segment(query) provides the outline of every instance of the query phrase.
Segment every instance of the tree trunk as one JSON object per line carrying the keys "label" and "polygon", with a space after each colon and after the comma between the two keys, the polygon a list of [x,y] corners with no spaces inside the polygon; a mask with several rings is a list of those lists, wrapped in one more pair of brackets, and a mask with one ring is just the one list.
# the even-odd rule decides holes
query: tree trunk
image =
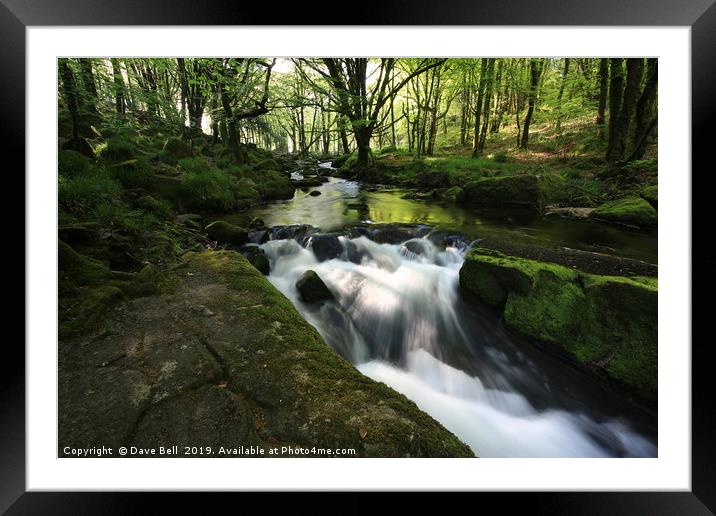
{"label": "tree trunk", "polygon": [[536,103],[538,86],[541,73],[541,62],[537,59],[532,59],[530,63],[530,87],[528,99],[528,108],[522,130],[522,137],[519,146],[525,149],[528,147],[529,133],[529,129]]}
{"label": "tree trunk", "polygon": [[113,73],[113,78],[115,89],[115,101],[116,113],[125,114],[124,86],[124,82],[121,73],[120,64],[117,58],[110,59]]}
{"label": "tree trunk", "polygon": [[637,104],[635,118],[637,124],[634,133],[634,138],[633,151],[629,157],[628,161],[642,159],[644,155],[648,138],[657,124],[657,116],[655,105],[657,94],[658,70],[658,59],[650,57],[647,61],[647,78],[645,86],[641,96]]}
{"label": "tree trunk", "polygon": [[59,73],[61,80],[67,106],[70,113],[72,125],[72,139],[77,142],[79,135],[79,127],[80,123],[79,112],[79,105],[75,82],[73,74],[68,65],[66,59],[59,59],[58,62]]}
{"label": "tree trunk", "polygon": [[570,64],[570,59],[565,57],[564,62],[564,68],[557,101],[558,106],[557,109],[556,130],[558,133],[561,132],[562,102],[562,100],[565,87]]}
{"label": "tree trunk", "polygon": [[626,154],[629,138],[632,120],[635,112],[643,73],[643,68],[644,62],[643,58],[629,58],[627,61],[627,74],[626,83],[621,100],[621,107],[613,125],[611,120],[613,115],[610,108],[610,134],[607,160],[612,163],[620,161],[624,159]]}
{"label": "tree trunk", "polygon": [[623,58],[611,58],[609,65],[610,76],[609,95],[609,133],[608,144],[606,154],[606,160],[610,162],[615,162],[621,157],[618,147],[618,142],[620,138],[618,127],[624,89],[624,83]]}
{"label": "tree trunk", "polygon": [[603,138],[604,134],[605,112],[608,95],[609,81],[609,70],[608,59],[602,58],[600,62],[599,74],[600,82],[599,98],[598,111],[596,119],[596,124],[600,129],[600,137]]}

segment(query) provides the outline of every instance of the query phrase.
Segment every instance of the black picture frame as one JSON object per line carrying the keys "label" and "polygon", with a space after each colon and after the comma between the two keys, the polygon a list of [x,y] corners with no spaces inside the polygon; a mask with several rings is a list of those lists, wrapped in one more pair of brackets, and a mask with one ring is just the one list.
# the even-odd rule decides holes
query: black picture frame
{"label": "black picture frame", "polygon": [[[692,155],[694,163],[712,164],[712,127],[716,111],[716,0],[571,0],[512,1],[500,0],[454,0],[448,3],[423,0],[408,3],[392,0],[345,13],[339,20],[337,5],[312,1],[309,12],[302,3],[283,4],[280,9],[267,10],[261,3],[229,1],[196,2],[189,0],[123,0],[0,0],[0,69],[3,77],[0,110],[3,151],[20,160],[13,170],[24,170],[25,128],[25,31],[28,26],[97,25],[418,25],[691,26],[692,48]],[[714,378],[707,355],[711,347],[707,341],[692,347],[692,491],[663,493],[533,493],[521,496],[486,493],[480,496],[497,497],[504,511],[523,505],[533,511],[555,514],[710,514],[716,511],[716,463],[714,451]],[[3,349],[0,401],[0,513],[17,514],[107,514],[137,512],[146,507],[148,494],[110,493],[27,493],[25,487],[25,353],[18,340],[7,337]],[[175,507],[189,508],[184,495],[162,495],[163,513]],[[692,275],[714,265],[713,259],[692,256]],[[15,172],[16,192],[25,192],[23,176]],[[711,289],[713,282],[706,273],[698,288]],[[373,504],[362,499],[356,504],[347,504],[363,511]],[[707,196],[699,178],[700,189],[692,189],[696,206],[698,195]],[[694,217],[692,235],[707,224]],[[693,314],[706,314],[706,305],[693,304]],[[314,497],[302,498],[307,507],[315,507]],[[13,244],[16,251],[25,234]]]}

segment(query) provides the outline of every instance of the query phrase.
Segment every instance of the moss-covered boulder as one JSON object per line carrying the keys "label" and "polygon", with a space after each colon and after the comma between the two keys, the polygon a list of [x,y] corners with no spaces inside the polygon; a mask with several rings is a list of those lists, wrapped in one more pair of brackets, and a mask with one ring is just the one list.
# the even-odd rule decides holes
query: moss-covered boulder
{"label": "moss-covered boulder", "polygon": [[[104,319],[107,330],[59,339],[59,450],[67,446],[106,445],[116,453],[119,446],[153,447],[178,445],[181,454],[184,446],[211,446],[215,457],[269,456],[269,449],[284,450],[289,447],[356,450],[349,457],[471,457],[473,451],[408,399],[383,384],[364,376],[329,347],[316,330],[270,282],[237,252],[227,251],[188,253],[180,264],[159,274],[159,291],[155,296],[129,300],[116,306]],[[285,452],[280,457],[306,457]]]}
{"label": "moss-covered boulder", "polygon": [[171,214],[171,208],[167,202],[157,199],[149,195],[140,196],[136,201],[136,206],[144,210],[155,214],[163,218],[168,218]]}
{"label": "moss-covered boulder", "polygon": [[179,160],[192,157],[192,150],[190,144],[180,138],[172,137],[167,140],[164,145],[161,152],[160,157],[161,160],[167,163],[177,163]]}
{"label": "moss-covered boulder", "polygon": [[112,178],[120,182],[122,186],[129,189],[138,188],[150,188],[154,181],[154,175],[152,169],[144,159],[130,159],[130,160],[119,162],[108,166],[108,170]]}
{"label": "moss-covered boulder", "polygon": [[516,206],[541,211],[545,205],[560,201],[564,194],[563,181],[561,177],[552,174],[548,174],[540,176],[528,174],[484,178],[466,183],[463,187],[465,201],[471,204],[492,207]]}
{"label": "moss-covered boulder", "polygon": [[283,167],[276,160],[272,158],[263,159],[254,164],[253,167],[255,170],[262,171],[282,171]]}
{"label": "moss-covered boulder", "polygon": [[450,202],[462,202],[465,198],[465,193],[463,189],[459,186],[454,186],[449,188],[443,189],[439,189],[434,191],[434,195],[437,199]]}
{"label": "moss-covered boulder", "polygon": [[224,221],[216,221],[206,226],[205,230],[210,238],[220,243],[225,243],[237,245],[244,245],[248,240],[248,234],[247,230]]}
{"label": "moss-covered boulder", "polygon": [[312,270],[308,270],[303,273],[296,283],[296,287],[303,301],[307,303],[315,303],[333,299],[334,296],[317,273]]}
{"label": "moss-covered boulder", "polygon": [[290,199],[294,196],[295,190],[295,186],[291,180],[277,172],[274,171],[265,172],[255,179],[257,189],[262,200],[279,200]]}
{"label": "moss-covered boulder", "polygon": [[90,173],[92,166],[88,157],[74,150],[63,150],[59,152],[58,159],[58,171],[60,176],[69,177],[75,177],[87,175]]}
{"label": "moss-covered boulder", "polygon": [[112,305],[128,297],[148,295],[154,292],[156,286],[154,269],[148,265],[137,274],[110,270],[104,263],[81,254],[62,240],[58,240],[59,333],[61,337],[85,332],[100,325],[100,319]]}
{"label": "moss-covered boulder", "polygon": [[651,185],[642,189],[640,194],[642,198],[646,200],[652,206],[656,209],[658,208],[658,185]]}
{"label": "moss-covered boulder", "polygon": [[656,278],[607,276],[586,273],[561,265],[506,255],[493,249],[479,248],[470,251],[460,271],[460,285],[467,294],[501,310],[506,325],[519,333],[567,354],[578,363],[610,379],[646,400],[655,400],[657,392],[657,315],[658,287]]}
{"label": "moss-covered boulder", "polygon": [[107,163],[120,163],[136,159],[138,155],[136,145],[132,140],[124,135],[119,134],[109,138],[105,143],[99,145],[96,151],[97,156]]}
{"label": "moss-covered boulder", "polygon": [[601,205],[590,213],[590,217],[594,219],[626,225],[641,227],[651,227],[657,225],[657,212],[652,205],[643,198],[639,197],[628,197],[626,198],[607,202]]}

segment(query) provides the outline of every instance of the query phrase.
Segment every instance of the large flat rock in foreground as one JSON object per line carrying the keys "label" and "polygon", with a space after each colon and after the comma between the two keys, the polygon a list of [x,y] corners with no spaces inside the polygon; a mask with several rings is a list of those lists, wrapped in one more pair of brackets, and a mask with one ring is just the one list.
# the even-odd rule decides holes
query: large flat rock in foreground
{"label": "large flat rock in foreground", "polygon": [[468,447],[404,396],[363,375],[326,345],[316,330],[303,319],[291,303],[237,252],[225,251],[189,253],[180,265],[159,275],[157,295],[125,301],[111,309],[95,328],[59,342],[59,456],[66,456],[65,448],[111,447],[113,457],[121,445],[148,448],[177,446],[181,457],[185,446],[210,446],[214,453],[220,448],[237,449],[243,457],[250,446],[265,449],[288,447],[356,450],[354,457],[464,457],[473,455]]}

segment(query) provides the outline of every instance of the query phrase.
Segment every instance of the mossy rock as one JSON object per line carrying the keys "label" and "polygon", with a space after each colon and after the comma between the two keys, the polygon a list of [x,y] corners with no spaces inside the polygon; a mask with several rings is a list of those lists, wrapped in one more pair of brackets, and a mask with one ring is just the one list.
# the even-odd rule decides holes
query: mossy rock
{"label": "mossy rock", "polygon": [[104,162],[113,164],[130,161],[137,158],[137,149],[134,142],[122,135],[117,135],[110,138],[103,144],[98,147],[97,154]]}
{"label": "mossy rock", "polygon": [[483,178],[479,180],[466,183],[463,187],[466,201],[472,204],[495,207],[513,205],[532,208],[539,210],[541,206],[541,194],[537,177],[533,175],[516,175],[491,178]]}
{"label": "mossy rock", "polygon": [[189,144],[180,138],[172,137],[167,140],[164,145],[160,157],[161,160],[167,163],[174,164],[178,162],[178,160],[192,157],[192,150]]}
{"label": "mossy rock", "polygon": [[642,198],[646,200],[652,206],[656,209],[658,208],[658,185],[651,185],[642,189],[640,194]]}
{"label": "mossy rock", "polygon": [[565,195],[564,179],[554,174],[535,175],[529,174],[493,177],[484,177],[476,181],[467,182],[463,187],[464,193],[464,200],[469,203],[482,206],[494,207],[515,206],[529,208],[541,212],[544,206],[564,201]]}
{"label": "mossy rock", "polygon": [[138,198],[136,202],[136,206],[146,211],[156,214],[163,218],[168,218],[171,214],[171,207],[164,201],[159,200],[149,195],[145,195]]}
{"label": "mossy rock", "polygon": [[367,378],[330,348],[287,298],[238,253],[230,251],[187,252],[180,264],[159,274],[159,291],[155,296],[127,300],[102,319],[107,330],[89,339],[86,334],[59,339],[59,449],[84,439],[99,440],[109,446],[132,445],[157,448],[169,442],[182,446],[260,446],[265,449],[288,446],[355,449],[355,457],[473,457],[472,451],[413,402],[382,383]]}
{"label": "mossy rock", "polygon": [[645,400],[654,401],[657,394],[657,317],[658,285],[657,278],[606,276],[585,273],[561,265],[505,255],[497,251],[478,247],[470,251],[460,271],[460,286],[467,294],[501,310],[507,326],[525,336],[560,350],[588,369],[608,378]]}
{"label": "mossy rock", "polygon": [[312,270],[306,270],[301,276],[296,283],[296,287],[300,294],[303,301],[307,303],[315,303],[333,299],[334,296],[317,273]]}
{"label": "mossy rock", "polygon": [[652,227],[657,225],[657,212],[652,205],[643,198],[639,197],[629,197],[621,199],[607,202],[601,205],[590,213],[590,217],[594,219],[626,225],[640,227]]}
{"label": "mossy rock", "polygon": [[64,150],[59,152],[58,159],[58,171],[60,176],[69,177],[75,177],[88,175],[92,169],[92,165],[90,161],[85,155],[73,150]]}
{"label": "mossy rock", "polygon": [[109,173],[112,178],[120,182],[123,187],[128,189],[139,188],[145,188],[150,187],[153,182],[154,175],[152,169],[144,159],[130,159],[130,160],[117,163],[109,166]]}
{"label": "mossy rock", "polygon": [[434,196],[441,200],[451,202],[462,202],[465,198],[465,193],[463,189],[459,186],[455,186],[445,189],[435,190]]}
{"label": "mossy rock", "polygon": [[254,173],[253,178],[255,184],[255,188],[258,192],[261,200],[281,200],[293,198],[296,187],[292,181],[279,172],[273,171],[264,171]]}
{"label": "mossy rock", "polygon": [[60,336],[66,336],[89,332],[101,326],[101,318],[111,306],[128,297],[144,296],[156,293],[156,270],[149,265],[136,274],[113,271],[101,262],[78,253],[69,245],[59,239],[58,244],[58,280]]}
{"label": "mossy rock", "polygon": [[216,221],[206,226],[205,230],[210,238],[220,243],[226,243],[236,245],[244,245],[248,240],[248,234],[247,230],[224,221]]}
{"label": "mossy rock", "polygon": [[272,158],[263,159],[253,164],[253,168],[258,171],[277,171],[279,172],[283,170],[283,168],[276,160]]}

